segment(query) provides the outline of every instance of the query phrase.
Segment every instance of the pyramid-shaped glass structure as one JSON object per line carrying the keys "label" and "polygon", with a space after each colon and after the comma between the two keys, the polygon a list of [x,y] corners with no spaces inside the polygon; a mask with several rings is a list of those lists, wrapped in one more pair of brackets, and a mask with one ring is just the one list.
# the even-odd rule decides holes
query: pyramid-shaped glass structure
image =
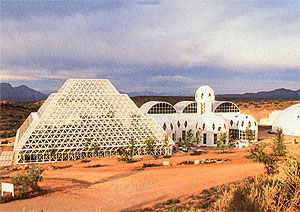
{"label": "pyramid-shaped glass structure", "polygon": [[[129,144],[133,142],[136,147],[136,154],[145,154],[145,142],[150,139],[155,140],[155,154],[166,154],[171,153],[174,142],[169,138],[161,127],[151,118],[146,117],[137,107],[128,96],[124,94],[120,94],[108,80],[100,79],[68,79],[57,93],[51,94],[37,112],[30,115],[18,130],[14,148],[17,163],[30,163],[72,160],[103,155],[113,155],[118,153],[118,149],[123,148],[129,148]],[[92,148],[93,144],[97,148]]]}

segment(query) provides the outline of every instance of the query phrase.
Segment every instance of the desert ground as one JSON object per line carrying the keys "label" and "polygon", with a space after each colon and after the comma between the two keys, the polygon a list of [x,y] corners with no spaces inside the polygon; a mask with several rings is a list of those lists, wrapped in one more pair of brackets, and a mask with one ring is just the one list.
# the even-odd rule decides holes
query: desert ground
{"label": "desert ground", "polygon": [[[16,200],[11,202],[0,204],[0,211],[23,211],[24,207],[28,211],[38,210],[49,211],[125,211],[138,209],[152,206],[157,203],[173,198],[178,198],[196,193],[215,186],[243,180],[250,176],[254,176],[261,175],[264,171],[262,165],[245,158],[248,153],[248,148],[242,149],[235,149],[228,153],[220,154],[221,150],[209,150],[205,153],[193,156],[186,153],[175,155],[170,158],[163,158],[155,159],[150,156],[136,158],[137,162],[133,163],[128,163],[119,160],[117,156],[98,158],[69,162],[60,162],[48,164],[38,164],[45,169],[43,181],[40,184],[42,189],[48,192],[44,194],[30,199],[20,200]],[[184,165],[178,165],[182,162],[187,161],[203,160],[201,159],[219,159],[220,162],[216,163]],[[271,128],[262,127],[259,136],[265,142],[270,142],[274,135],[267,133]],[[0,168],[0,174],[3,178],[16,175],[21,170],[14,170],[12,166],[9,170],[4,168]],[[293,138],[286,136],[285,143],[289,149],[294,150],[300,147],[300,144],[295,145],[291,142]],[[143,168],[143,164],[161,164],[167,160],[171,166],[150,167]],[[24,168],[23,164],[16,167]]]}
{"label": "desert ground", "polygon": [[[122,211],[135,210],[150,207],[160,202],[175,198],[183,198],[200,192],[204,189],[208,189],[220,185],[243,180],[251,176],[256,176],[260,175],[264,172],[263,165],[256,163],[249,159],[244,158],[248,153],[248,148],[240,149],[232,149],[229,153],[221,154],[221,150],[203,148],[207,151],[199,155],[191,155],[187,153],[176,154],[169,158],[164,158],[161,156],[157,160],[150,156],[140,157],[134,159],[138,162],[133,163],[129,163],[119,160],[118,156],[97,158],[68,162],[62,162],[43,164],[38,164],[37,166],[44,168],[43,180],[40,184],[41,188],[45,191],[44,194],[29,199],[17,200],[11,202],[0,204],[0,211],[37,211],[41,210],[46,211]],[[256,116],[267,117],[264,113],[277,109],[281,110],[295,103],[295,101],[286,101],[277,103],[267,103],[261,107],[252,104],[241,102],[239,106],[243,113],[251,113],[257,120]],[[16,165],[11,167],[0,167],[0,177],[1,181],[9,181],[9,177],[16,176],[26,165]],[[259,131],[259,137],[260,141],[268,143],[272,141],[275,135],[267,133],[271,128],[260,126]],[[285,136],[285,142],[289,150],[299,150],[300,144],[292,144],[293,137]],[[144,168],[143,164],[156,164],[161,165],[164,161],[169,162],[168,166],[148,167]],[[204,164],[180,164],[187,161],[192,162],[197,160],[208,162]],[[4,147],[0,151],[11,149],[13,147]],[[6,139],[1,140],[14,140],[14,138]]]}

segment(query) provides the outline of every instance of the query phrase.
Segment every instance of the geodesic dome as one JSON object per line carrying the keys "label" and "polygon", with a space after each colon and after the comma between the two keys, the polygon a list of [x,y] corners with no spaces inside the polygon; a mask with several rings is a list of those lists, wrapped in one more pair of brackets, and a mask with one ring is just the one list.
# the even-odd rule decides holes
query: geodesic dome
{"label": "geodesic dome", "polygon": [[283,134],[298,136],[300,136],[300,103],[298,104],[297,104],[287,108],[280,113],[275,119],[272,126],[272,130],[274,133],[277,129],[281,128],[283,130]]}
{"label": "geodesic dome", "polygon": [[[72,160],[103,155],[112,155],[117,154],[120,148],[128,148],[130,142],[134,141],[137,150],[137,154],[145,154],[145,141],[152,138],[155,142],[155,148],[156,154],[163,154],[171,152],[174,143],[154,120],[145,116],[137,107],[128,96],[124,94],[120,94],[108,80],[84,79],[70,79],[65,82],[58,92],[49,96],[37,113],[32,113],[26,120],[19,129],[17,133],[14,149],[16,156],[17,163],[42,162]],[[98,148],[90,148],[92,144]]]}

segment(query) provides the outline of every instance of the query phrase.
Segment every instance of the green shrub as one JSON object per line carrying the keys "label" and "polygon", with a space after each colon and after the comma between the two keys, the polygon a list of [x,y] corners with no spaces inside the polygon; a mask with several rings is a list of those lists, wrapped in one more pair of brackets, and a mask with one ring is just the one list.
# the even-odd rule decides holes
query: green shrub
{"label": "green shrub", "polygon": [[273,141],[272,149],[273,153],[277,156],[285,156],[286,154],[286,147],[283,143],[283,133],[282,129],[278,129],[275,134],[275,139]]}
{"label": "green shrub", "polygon": [[38,182],[42,181],[42,176],[43,170],[39,167],[35,167],[33,164],[30,169],[26,170],[19,174],[17,176],[12,178],[12,182],[17,189],[19,193],[20,197],[21,196],[30,188],[33,192],[40,191],[40,187],[38,186]]}

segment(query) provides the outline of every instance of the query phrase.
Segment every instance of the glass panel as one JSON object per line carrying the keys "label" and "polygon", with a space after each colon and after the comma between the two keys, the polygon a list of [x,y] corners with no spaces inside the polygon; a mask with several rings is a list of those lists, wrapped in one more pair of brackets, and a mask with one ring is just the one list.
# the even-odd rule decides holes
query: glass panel
{"label": "glass panel", "polygon": [[218,106],[217,107],[214,112],[217,113],[231,113],[240,112],[237,106],[230,102],[226,102],[222,103]]}

